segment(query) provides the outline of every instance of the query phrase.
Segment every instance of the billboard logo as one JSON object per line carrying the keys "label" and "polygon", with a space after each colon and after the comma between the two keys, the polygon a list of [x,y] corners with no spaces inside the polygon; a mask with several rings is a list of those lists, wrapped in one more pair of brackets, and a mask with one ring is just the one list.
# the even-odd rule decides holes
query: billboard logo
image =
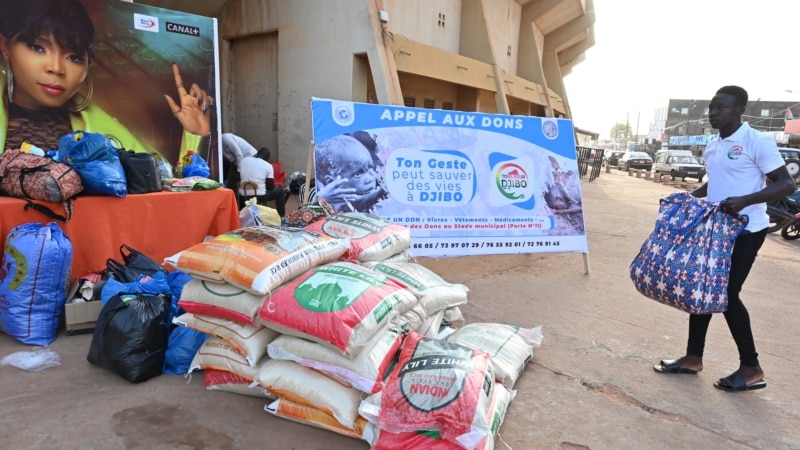
{"label": "billboard logo", "polygon": [[544,136],[551,140],[556,138],[558,135],[558,127],[557,123],[553,120],[543,120],[542,124],[542,128]]}
{"label": "billboard logo", "polygon": [[157,17],[134,13],[134,28],[138,30],[153,32],[158,32],[159,30],[158,21]]}
{"label": "billboard logo", "polygon": [[501,164],[496,173],[496,184],[499,191],[505,198],[512,200],[522,200],[526,198],[526,193],[529,189],[530,180],[527,173],[524,168],[517,164],[513,163]]}
{"label": "billboard logo", "polygon": [[200,29],[197,27],[169,22],[166,22],[166,31],[169,32],[187,35],[196,37],[200,37]]}
{"label": "billboard logo", "polygon": [[332,101],[331,104],[332,112],[332,116],[334,120],[338,125],[343,126],[348,126],[352,124],[355,120],[353,108],[353,104],[349,102]]}

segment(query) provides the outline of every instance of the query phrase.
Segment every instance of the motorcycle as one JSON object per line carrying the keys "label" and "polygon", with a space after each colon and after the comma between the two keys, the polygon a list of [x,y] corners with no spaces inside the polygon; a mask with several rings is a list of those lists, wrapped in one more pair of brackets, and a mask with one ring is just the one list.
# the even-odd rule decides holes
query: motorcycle
{"label": "motorcycle", "polygon": [[781,230],[781,235],[784,239],[789,240],[795,240],[800,238],[800,213],[797,213],[792,221],[789,222],[784,225]]}
{"label": "motorcycle", "polygon": [[779,200],[767,203],[767,213],[770,218],[769,232],[775,232],[786,227],[796,220],[795,215],[800,213],[800,189],[793,193]]}

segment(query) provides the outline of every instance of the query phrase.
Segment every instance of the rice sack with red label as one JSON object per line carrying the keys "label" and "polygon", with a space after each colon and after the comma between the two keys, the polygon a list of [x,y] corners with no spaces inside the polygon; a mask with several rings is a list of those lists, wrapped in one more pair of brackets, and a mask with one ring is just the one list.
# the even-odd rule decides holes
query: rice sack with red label
{"label": "rice sack with red label", "polygon": [[193,278],[184,285],[178,305],[186,312],[222,318],[244,324],[255,325],[255,318],[266,296],[253,294],[246,290],[228,283],[210,282]]}
{"label": "rice sack with red label", "polygon": [[256,319],[264,325],[281,333],[309,339],[335,349],[352,358],[380,331],[385,329],[392,318],[411,309],[418,304],[416,296],[401,285],[387,276],[350,262],[340,261],[313,268],[277,289],[266,299]]}
{"label": "rice sack with red label", "polygon": [[[423,431],[392,433],[385,430],[381,430],[372,423],[364,431],[363,438],[369,442],[372,450],[418,449],[435,450],[460,450],[464,447],[456,443],[442,439],[439,433],[435,431]],[[495,448],[494,440],[504,419],[508,407],[515,396],[515,392],[507,390],[502,384],[496,383],[491,405],[488,412],[487,420],[490,425],[490,434],[475,446],[474,450],[491,450]]]}
{"label": "rice sack with red label", "polygon": [[489,413],[494,392],[495,382],[487,353],[436,339],[425,338],[416,333],[410,333],[402,345],[399,361],[387,380],[383,390],[364,399],[358,412],[381,429],[394,433],[411,432],[420,430],[437,431],[443,439],[456,443],[467,449],[476,448],[490,433]]}
{"label": "rice sack with red label", "polygon": [[219,282],[226,282],[247,290],[257,295],[266,295],[273,289],[313,267],[337,260],[350,246],[343,240],[301,229],[258,226],[237,229],[191,247],[164,260],[177,269],[201,279]]}
{"label": "rice sack with red label", "polygon": [[348,261],[381,261],[408,249],[411,244],[411,238],[410,231],[407,227],[393,223],[373,215],[357,212],[348,212],[330,216],[308,225],[304,229],[322,234],[331,237],[349,239],[350,248],[341,258]]}

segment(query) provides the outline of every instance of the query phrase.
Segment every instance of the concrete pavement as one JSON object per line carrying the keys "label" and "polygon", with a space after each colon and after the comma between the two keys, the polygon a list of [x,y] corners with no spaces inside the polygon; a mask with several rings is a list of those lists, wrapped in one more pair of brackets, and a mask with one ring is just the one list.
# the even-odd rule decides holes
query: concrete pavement
{"label": "concrete pavement", "polygon": [[[696,449],[800,449],[800,395],[797,365],[800,352],[795,344],[799,322],[796,280],[800,271],[800,241],[791,242],[769,235],[742,293],[750,314],[768,386],[765,390],[733,394],[714,389],[713,382],[738,367],[737,352],[722,316],[712,319],[706,349],[705,370],[698,375],[659,375],[651,367],[662,358],[678,357],[684,353],[688,315],[638,295],[628,277],[628,266],[653,227],[659,198],[677,189],[617,171],[604,172],[594,181],[581,183],[592,271],[586,276],[581,255],[576,253],[424,259],[419,261],[446,279],[470,287],[469,303],[461,308],[467,322],[498,322],[530,327],[542,324],[545,341],[516,385],[517,395],[508,412],[495,447],[499,449]],[[271,416],[264,411],[265,400],[203,389],[202,378],[164,375],[136,385],[86,362],[91,335],[61,336],[50,347],[61,355],[62,365],[38,374],[0,365],[0,449],[172,449],[176,448],[367,449],[366,443]],[[0,357],[30,348],[0,333]]]}

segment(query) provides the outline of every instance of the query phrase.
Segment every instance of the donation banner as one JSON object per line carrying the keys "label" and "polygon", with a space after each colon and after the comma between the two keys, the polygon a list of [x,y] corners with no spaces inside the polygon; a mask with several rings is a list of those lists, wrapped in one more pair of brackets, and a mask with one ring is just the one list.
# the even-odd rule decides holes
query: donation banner
{"label": "donation banner", "polygon": [[315,174],[317,194],[338,211],[359,211],[379,216],[410,228],[413,241],[411,251],[416,256],[445,256],[551,252],[588,252],[573,128],[571,120],[522,116],[514,116],[357,103],[313,98],[311,104],[313,124]]}

